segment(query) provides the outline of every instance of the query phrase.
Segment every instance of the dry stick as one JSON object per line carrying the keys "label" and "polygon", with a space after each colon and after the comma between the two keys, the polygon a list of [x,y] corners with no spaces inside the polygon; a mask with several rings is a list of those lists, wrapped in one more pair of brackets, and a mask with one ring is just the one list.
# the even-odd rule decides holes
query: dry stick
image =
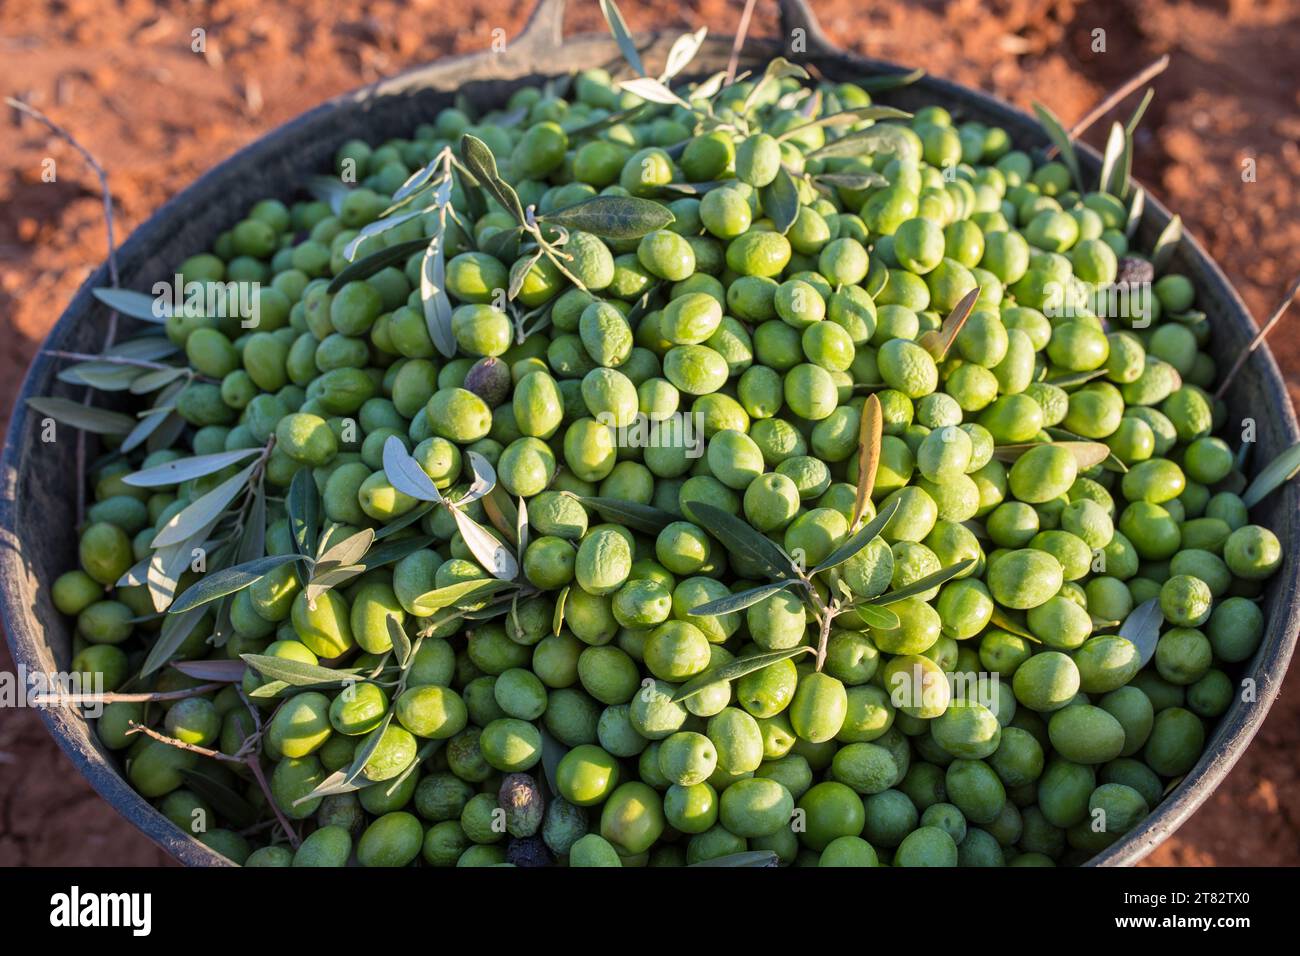
{"label": "dry stick", "polygon": [[1214,398],[1221,399],[1234,378],[1251,354],[1261,345],[1268,334],[1280,321],[1300,290],[1300,277],[1297,277],[1284,298],[1244,351],[1240,353],[1215,393]]}
{"label": "dry stick", "polygon": [[[92,153],[65,129],[54,122],[42,112],[26,103],[7,96],[4,101],[12,108],[35,119],[79,152],[98,177],[103,201],[107,239],[107,257],[111,287],[120,285],[116,259],[114,223],[111,193],[106,172]],[[85,510],[86,432],[78,429],[76,449],[78,526],[83,522]],[[116,311],[110,310],[108,328],[105,340],[105,349],[110,348],[115,339],[118,316]],[[93,389],[88,387],[83,404],[90,406],[93,402]]]}
{"label": "dry stick", "polygon": [[756,0],[746,0],[728,63],[725,82],[728,86],[734,82],[738,65],[739,58],[756,4]]}
{"label": "dry stick", "polygon": [[[1092,110],[1072,126],[1067,132],[1071,140],[1076,139],[1093,124],[1139,87],[1167,69],[1170,59],[1166,53],[1135,75],[1106,97]],[[1045,153],[1048,159],[1053,158],[1059,151],[1053,146]]]}

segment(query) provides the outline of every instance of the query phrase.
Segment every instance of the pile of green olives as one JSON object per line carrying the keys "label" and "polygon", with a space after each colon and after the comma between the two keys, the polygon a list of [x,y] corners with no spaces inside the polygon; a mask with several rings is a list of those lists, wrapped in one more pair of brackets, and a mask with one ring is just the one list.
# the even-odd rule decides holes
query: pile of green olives
{"label": "pile of green olives", "polygon": [[[1193,283],[1130,246],[1128,204],[1105,192],[1079,192],[1064,164],[1015,148],[1006,132],[928,106],[906,120],[815,121],[872,103],[854,83],[821,82],[813,111],[797,78],[745,79],[686,105],[646,104],[598,69],[577,74],[566,97],[527,86],[485,117],[448,107],[406,138],[342,144],[334,163],[347,188],[338,199],[265,200],[178,269],[188,284],[256,283],[259,320],[176,312],[164,327],[194,375],[173,401],[183,425],[171,447],[109,452],[93,465],[78,567],[53,582],[53,603],[76,624],[73,669],[161,700],[107,703],[96,729],[134,787],[180,828],[238,864],[264,866],[693,865],[760,850],[783,866],[1043,866],[1083,862],[1137,827],[1199,759],[1265,629],[1258,600],[1282,556],[1274,533],[1250,522],[1224,405],[1210,395],[1217,368]],[[206,614],[170,657],[174,662],[268,657],[361,675],[353,680],[250,697],[269,680],[252,666],[217,690],[171,666],[136,677],[167,622],[132,571],[168,520],[245,464],[167,486],[138,487],[128,476],[176,460],[243,449],[264,449],[265,556],[295,553],[286,500],[296,475],[308,472],[330,543],[408,520],[385,540],[426,543],[309,599],[294,563],[280,564]],[[482,141],[535,220],[599,196],[631,196],[663,205],[672,223],[631,239],[553,229],[559,261],[539,254],[510,211],[456,167],[448,217],[434,210],[365,236],[412,174],[468,134]],[[806,595],[789,587],[733,612],[697,616],[692,609],[765,583],[752,556],[728,547],[697,509],[704,504],[736,516],[812,569],[886,506],[894,509],[880,536],[813,585],[849,602],[824,635]],[[471,454],[491,464],[498,486],[463,510],[504,547],[519,548],[515,597],[447,622],[420,595],[493,576],[445,503],[425,510],[385,472],[384,447],[396,439],[447,501],[463,498],[475,477]],[[366,276],[330,286],[350,264],[441,229],[454,358],[435,345],[422,248]],[[824,642],[824,653],[793,656],[679,699],[684,684],[734,660]],[[853,609],[969,559],[961,575],[889,605],[896,627]],[[872,492],[859,510],[863,409],[871,401],[882,426]],[[875,123],[897,130],[891,149],[818,151]],[[589,504],[596,496],[663,513],[657,532]],[[415,644],[401,681],[365,678],[392,664],[394,624]],[[782,230],[770,216],[784,169],[798,208]],[[363,768],[347,788],[319,796],[323,783],[353,765],[364,740]],[[1143,634],[1120,635],[1123,622],[1151,600],[1159,612]],[[269,787],[234,760],[252,738]],[[1070,442],[1104,444],[1107,460],[1083,467]],[[637,421],[657,422],[673,441],[631,441]],[[953,337],[943,321],[975,289],[974,308]],[[1126,315],[1106,309],[1117,282],[1134,292]],[[522,515],[521,531],[492,517],[504,502]],[[914,673],[933,693],[899,694]],[[177,594],[205,577],[186,569]]]}

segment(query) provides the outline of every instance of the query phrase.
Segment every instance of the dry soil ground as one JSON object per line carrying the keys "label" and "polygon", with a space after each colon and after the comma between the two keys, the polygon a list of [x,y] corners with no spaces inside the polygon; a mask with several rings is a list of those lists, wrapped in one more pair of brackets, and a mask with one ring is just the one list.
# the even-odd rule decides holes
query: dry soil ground
{"label": "dry soil ground", "polygon": [[[1025,105],[1040,99],[1070,123],[1140,66],[1166,52],[1173,58],[1140,134],[1134,172],[1205,242],[1258,316],[1268,311],[1299,268],[1300,95],[1295,58],[1300,47],[1300,0],[1026,0],[891,2],[880,0],[812,0],[832,40],[869,55],[923,68]],[[250,140],[332,95],[441,55],[486,49],[499,28],[515,36],[532,4],[502,0],[188,0],[0,0],[0,92],[25,98],[71,129],[110,171],[120,236],[203,171]],[[106,253],[96,182],[73,152],[32,125],[6,115],[0,184],[0,427],[28,361],[71,294]],[[158,864],[167,858],[96,796],[56,749],[34,713],[10,710],[0,715],[0,864]],[[1300,674],[1293,673],[1258,739],[1214,797],[1150,861],[1187,865],[1300,863]],[[621,1],[633,29],[699,27],[734,36],[740,0]],[[1300,398],[1300,341],[1284,329],[1271,343],[1287,371],[1293,398]],[[604,29],[594,0],[574,0],[569,31]],[[775,31],[774,2],[762,0],[752,32]],[[42,160],[57,161],[57,181],[42,182]],[[194,29],[206,30],[206,54],[190,49]],[[1104,31],[1106,52],[1095,52],[1096,30]],[[1242,181],[1246,161],[1255,165],[1254,182]],[[1085,137],[1096,144],[1105,131],[1101,125]],[[0,669],[12,666],[0,644]]]}

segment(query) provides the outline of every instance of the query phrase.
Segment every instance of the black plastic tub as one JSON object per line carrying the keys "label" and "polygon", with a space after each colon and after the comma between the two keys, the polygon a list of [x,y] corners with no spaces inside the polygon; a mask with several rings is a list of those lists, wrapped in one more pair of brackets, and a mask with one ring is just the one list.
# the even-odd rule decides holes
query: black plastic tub
{"label": "black plastic tub", "polygon": [[[477,108],[498,105],[516,88],[593,65],[617,68],[622,59],[609,36],[562,37],[563,0],[541,0],[523,33],[502,53],[447,58],[330,101],[254,142],[201,177],[136,230],[117,253],[123,288],[145,289],[171,276],[180,259],[205,249],[254,202],[267,196],[294,199],[305,176],[327,169],[337,147],[348,138],[379,139],[409,131],[450,104],[459,91]],[[66,670],[72,645],[69,624],[50,603],[49,584],[76,561],[76,472],[73,441],[43,443],[25,399],[50,393],[76,397],[77,391],[56,381],[57,361],[39,353],[25,376],[0,461],[0,605],[15,663],[29,671]],[[1254,520],[1275,530],[1284,544],[1285,564],[1270,583],[1264,606],[1268,622],[1262,645],[1240,674],[1255,681],[1255,701],[1237,700],[1215,726],[1201,760],[1140,826],[1091,861],[1091,865],[1131,865],[1144,857],[1178,827],[1220,783],[1254,737],[1279,689],[1300,629],[1300,492],[1294,483],[1256,508]],[[173,825],[125,782],[116,759],[100,746],[91,725],[70,709],[48,708],[41,713],[52,735],[98,792],[144,833],[185,865],[230,865],[228,861]],[[1255,468],[1300,439],[1300,431],[1281,375],[1267,348],[1252,354],[1227,396],[1230,419],[1256,418]],[[841,51],[827,40],[803,0],[781,0],[782,37],[799,39],[797,52],[758,38],[745,44],[740,68],[759,66],[776,53],[814,66],[830,80],[903,72],[903,68]],[[1222,356],[1240,353],[1257,329],[1236,291],[1195,240],[1185,235],[1176,252],[1173,266],[1193,280],[1201,306],[1214,321],[1216,347]],[[1020,148],[1047,145],[1043,130],[1032,117],[992,97],[940,79],[927,77],[879,98],[904,108],[939,102],[960,117],[1003,126]],[[80,289],[43,344],[46,349],[96,352],[102,343],[106,309],[90,295],[93,288],[110,284],[103,266]],[[709,37],[690,68],[701,75],[726,67],[733,38]],[[1149,194],[1138,240],[1148,249],[1171,215]],[[665,33],[637,37],[646,62],[661,63],[673,38]],[[1098,174],[1100,156],[1080,145],[1080,160],[1090,176]]]}

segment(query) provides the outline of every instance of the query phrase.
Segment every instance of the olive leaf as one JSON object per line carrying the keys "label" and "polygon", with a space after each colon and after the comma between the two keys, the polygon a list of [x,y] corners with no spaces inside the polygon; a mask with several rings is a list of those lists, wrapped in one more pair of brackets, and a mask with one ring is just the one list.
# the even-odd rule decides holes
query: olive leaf
{"label": "olive leaf", "polygon": [[298,470],[293,476],[285,503],[288,521],[294,546],[299,555],[315,560],[319,530],[320,496],[310,469],[304,468]]}
{"label": "olive leaf", "polygon": [[1181,217],[1175,214],[1159,235],[1152,250],[1151,260],[1155,273],[1161,273],[1168,264],[1182,238],[1183,232]]}
{"label": "olive leaf", "polygon": [[529,542],[529,520],[528,509],[524,498],[521,494],[518,500],[518,507],[516,519],[514,544],[516,545],[516,552],[521,563]]}
{"label": "olive leaf", "polygon": [[187,540],[201,529],[216,521],[239,493],[246,488],[259,463],[255,462],[189,504],[165,523],[151,541],[151,547],[160,548],[180,543]]}
{"label": "olive leaf", "polygon": [[199,770],[187,767],[180,769],[180,774],[189,790],[208,804],[219,815],[238,828],[245,828],[254,825],[258,819],[259,813],[244,797],[224,783],[216,780]]}
{"label": "olive leaf", "polygon": [[1250,484],[1241,499],[1247,508],[1253,507],[1272,492],[1300,474],[1300,442],[1286,449],[1264,467]]}
{"label": "olive leaf", "polygon": [[177,368],[149,370],[133,379],[129,387],[130,393],[134,395],[143,395],[163,387],[182,377],[188,377],[193,373],[189,368],[175,367]]}
{"label": "olive leaf", "polygon": [[239,683],[245,674],[246,666],[241,660],[210,659],[191,661],[172,661],[170,667],[190,677],[206,682]]}
{"label": "olive leaf", "polygon": [[719,616],[741,610],[756,604],[777,592],[785,589],[796,583],[793,579],[768,583],[740,592],[734,593],[690,609],[688,613],[691,616],[705,616],[710,617]]}
{"label": "olive leaf", "polygon": [[[107,392],[124,391],[129,389],[138,378],[149,373],[142,367],[105,362],[83,362],[60,370],[56,376],[58,380],[68,384],[86,386]],[[176,369],[177,374],[184,374],[184,370]]]}
{"label": "olive leaf", "polygon": [[496,577],[508,581],[514,581],[519,575],[519,565],[515,557],[505,545],[460,509],[451,506],[450,511],[466,545],[480,565]]}
{"label": "olive leaf", "polygon": [[558,637],[561,631],[563,624],[566,605],[571,586],[567,585],[560,592],[556,602],[552,620],[552,634]]}
{"label": "olive leaf", "polygon": [[420,217],[424,214],[425,209],[418,209],[376,220],[366,224],[344,248],[343,255],[348,262],[353,261],[361,244],[366,240],[382,234],[407,222]]}
{"label": "olive leaf", "polygon": [[1159,639],[1160,630],[1164,618],[1157,598],[1152,598],[1133,609],[1125,619],[1119,630],[1119,636],[1128,640],[1136,647],[1139,655],[1139,666],[1145,667],[1154,655]]}
{"label": "olive leaf", "polygon": [[367,734],[354,752],[353,759],[349,766],[328,776],[310,792],[294,801],[293,806],[321,797],[356,791],[370,785],[371,781],[359,783],[355,782],[362,772],[377,748],[393,719],[394,712],[391,707],[379,725]]}
{"label": "olive leaf", "polygon": [[911,71],[863,78],[857,81],[857,86],[868,93],[881,92],[895,89],[916,83],[926,75],[925,69],[917,68]]}
{"label": "olive leaf", "polygon": [[485,513],[494,527],[511,543],[518,546],[517,528],[518,524],[518,513],[513,502],[503,488],[498,486],[481,499]]}
{"label": "olive leaf", "polygon": [[665,228],[675,221],[675,216],[662,204],[651,200],[625,196],[597,196],[540,216],[539,221],[552,225],[588,233],[605,239],[618,240],[638,239],[652,232]]}
{"label": "olive leaf", "polygon": [[879,124],[830,141],[807,155],[807,159],[823,159],[881,153],[895,153],[904,158],[914,158],[915,147],[901,126],[893,124]]}
{"label": "olive leaf", "polygon": [[1124,128],[1119,122],[1112,122],[1104,152],[1098,183],[1098,191],[1108,193],[1123,200],[1126,176],[1123,169],[1124,157],[1128,142]]}
{"label": "olive leaf", "polygon": [[420,295],[425,322],[430,338],[441,354],[448,358],[455,357],[457,346],[451,322],[452,308],[445,281],[445,252],[441,228],[429,241],[421,261],[420,276]]}
{"label": "olive leaf", "polygon": [[459,507],[463,507],[482,498],[491,492],[497,486],[497,474],[490,462],[482,455],[472,450],[467,452],[467,459],[474,479],[466,491],[454,504]]}
{"label": "olive leaf", "polygon": [[522,226],[527,222],[518,194],[499,175],[495,158],[490,149],[482,140],[467,133],[462,134],[459,145],[461,158],[469,172],[486,191]]}
{"label": "olive leaf", "polygon": [[796,573],[792,559],[773,541],[736,516],[715,506],[700,502],[691,502],[690,509],[702,519],[704,529],[718,540],[731,552],[745,557],[754,563],[773,579],[792,579]]}
{"label": "olive leaf", "polygon": [[776,137],[778,141],[783,141],[803,131],[819,127],[833,127],[853,124],[870,120],[898,119],[903,120],[912,118],[913,114],[893,107],[878,105],[871,105],[827,114],[785,131]]}
{"label": "olive leaf", "polygon": [[351,564],[349,565],[337,565],[321,571],[315,571],[304,589],[305,600],[309,609],[314,610],[319,597],[338,586],[364,573],[366,569],[362,564]]}
{"label": "olive leaf", "polygon": [[91,290],[94,297],[120,314],[143,321],[156,324],[163,324],[170,313],[170,307],[165,299],[130,290],[102,287]]}
{"label": "olive leaf", "polygon": [[[1083,445],[1095,445],[1100,443],[1093,442],[1065,429],[1053,426],[1044,429],[1054,440],[1051,444],[1066,446],[1068,451],[1075,456],[1080,468],[1089,467],[1082,464],[1084,460],[1100,454],[1100,449],[1080,449],[1072,446]],[[1113,452],[1109,452],[1108,446],[1103,446],[1108,448],[1108,453],[1100,463],[1109,470],[1127,474],[1128,468]]]}
{"label": "olive leaf", "polygon": [[579,127],[566,131],[571,142],[578,138],[588,136],[610,127],[631,121],[640,113],[647,108],[644,104],[639,104],[628,109],[617,111]]}
{"label": "olive leaf", "polygon": [[888,609],[870,604],[856,605],[853,609],[864,624],[869,627],[881,630],[892,630],[900,627],[900,620],[896,614]]}
{"label": "olive leaf", "polygon": [[341,210],[343,202],[351,191],[351,187],[335,176],[319,175],[312,175],[307,178],[304,184],[307,192],[316,199],[329,205],[332,213],[337,216]]}
{"label": "olive leaf", "polygon": [[246,653],[239,656],[245,663],[264,677],[294,686],[317,686],[330,685],[345,686],[358,680],[359,669],[332,669],[316,664],[273,656]]}
{"label": "olive leaf", "polygon": [[358,564],[371,546],[375,536],[375,530],[367,528],[353,534],[328,549],[318,557],[315,567],[316,571],[325,572],[341,567]]}
{"label": "olive leaf", "polygon": [[881,607],[925,593],[960,575],[976,564],[976,558],[968,558],[925,576],[912,583],[872,599],[871,603],[877,607]]}
{"label": "olive leaf", "polygon": [[[712,74],[691,89],[690,95],[692,99],[699,99],[710,100],[720,92],[727,79],[727,71],[721,70]],[[742,79],[738,75],[737,80]]]}
{"label": "olive leaf", "polygon": [[169,614],[165,617],[158,637],[151,648],[141,668],[140,675],[145,677],[167,664],[193,632],[206,613],[206,609],[201,607],[181,614]]}
{"label": "olive leaf", "polygon": [[494,578],[486,578],[463,581],[426,592],[414,598],[413,604],[421,610],[431,614],[448,607],[453,607],[464,610],[471,610],[482,603],[481,599],[496,593],[511,585],[515,582]]}
{"label": "olive leaf", "polygon": [[1067,389],[1081,385],[1106,375],[1110,370],[1103,366],[1099,368],[1087,371],[1069,373],[1047,378],[1044,382],[1063,389]]}
{"label": "olive leaf", "polygon": [[824,572],[848,561],[880,534],[899,508],[901,501],[898,497],[883,505],[879,513],[809,572],[809,576]]}
{"label": "olive leaf", "polygon": [[759,191],[763,210],[771,220],[777,232],[784,234],[791,228],[800,213],[800,203],[797,187],[788,169],[781,164],[774,180]]}
{"label": "olive leaf", "polygon": [[686,109],[690,109],[690,104],[673,92],[665,83],[650,77],[639,77],[633,79],[620,82],[619,86],[623,90],[649,102],[664,105],[679,106]]}
{"label": "olive leaf", "polygon": [[1038,644],[1042,644],[1041,640],[1030,631],[1024,621],[1024,615],[1001,607],[995,604],[989,621],[993,626],[1014,635]]}
{"label": "olive leaf", "polygon": [[388,523],[376,532],[376,540],[380,541],[391,536],[417,522],[432,510],[434,506],[434,502],[425,502]]}
{"label": "olive leaf", "polygon": [[301,554],[267,556],[239,565],[208,573],[179,596],[169,609],[172,614],[181,613],[238,592],[262,579],[271,571],[285,564],[304,559]]}
{"label": "olive leaf", "polygon": [[638,75],[645,74],[637,49],[623,17],[614,0],[600,0],[600,8],[623,57]]}
{"label": "olive leaf", "polygon": [[159,487],[170,486],[218,472],[251,456],[260,453],[261,448],[247,448],[174,460],[160,465],[124,476],[122,482],[135,487]]}
{"label": "olive leaf", "polygon": [[664,69],[659,78],[662,82],[666,82],[678,74],[695,58],[707,35],[707,27],[701,27],[697,31],[679,36],[672,45],[667,56]]}
{"label": "olive leaf", "polygon": [[1059,152],[1062,161],[1069,171],[1076,188],[1081,194],[1085,191],[1077,154],[1072,139],[1058,118],[1046,107],[1036,102],[1032,106],[1049,139]]}
{"label": "olive leaf", "polygon": [[558,788],[557,779],[559,763],[567,753],[567,749],[544,728],[540,728],[540,733],[542,744],[542,752],[541,761],[544,774],[544,779],[551,795],[558,796],[560,792]]}
{"label": "olive leaf", "polygon": [[883,435],[883,413],[879,399],[875,394],[870,394],[864,403],[860,414],[859,441],[857,458],[858,478],[855,493],[855,500],[850,527],[855,527],[862,516],[873,491],[882,449]]}
{"label": "olive leaf", "polygon": [[[428,547],[434,540],[433,535],[412,535],[406,537],[385,542],[372,547],[358,563],[366,572],[400,560],[415,552]],[[379,542],[382,532],[376,532],[375,541]]]}
{"label": "olive leaf", "polygon": [[130,416],[59,397],[39,396],[26,399],[28,406],[43,416],[49,417],[60,423],[81,430],[101,435],[129,435],[136,427],[136,422]]}
{"label": "olive leaf", "polygon": [[395,435],[390,435],[385,442],[382,453],[383,470],[388,481],[395,489],[418,500],[432,502],[442,502],[443,498],[431,479],[409,453],[401,439]]}
{"label": "olive leaf", "polygon": [[812,177],[815,184],[833,188],[853,190],[863,190],[874,187],[888,185],[888,181],[883,175],[873,172],[854,172],[850,173],[821,173]]}
{"label": "olive leaf", "polygon": [[814,649],[806,645],[796,647],[739,657],[710,669],[677,688],[672,697],[672,702],[679,702],[694,696],[715,683],[728,682],[765,668],[771,665],[812,651]]}
{"label": "olive leaf", "polygon": [[1106,462],[1111,454],[1111,449],[1106,445],[1098,442],[1082,441],[1054,441],[1052,442],[1034,442],[1005,445],[995,447],[993,453],[995,459],[1005,462],[1013,462],[1032,449],[1045,446],[1059,448],[1067,452],[1074,458],[1079,469],[1084,470]]}
{"label": "olive leaf", "polygon": [[1125,237],[1131,241],[1138,231],[1145,208],[1146,194],[1144,187],[1135,184],[1130,202],[1125,229]]}
{"label": "olive leaf", "polygon": [[[177,437],[186,424],[174,411],[170,403],[186,385],[185,381],[175,381],[156,396],[153,407],[154,411],[145,414],[132,428],[123,441],[120,450],[124,453],[129,453],[155,436],[168,438],[169,422],[174,429]],[[168,439],[164,446],[169,446],[172,440]]]}
{"label": "olive leaf", "polygon": [[414,253],[424,249],[429,240],[425,237],[404,241],[382,248],[350,264],[331,279],[326,291],[332,294],[336,293],[347,283],[366,279],[391,266],[401,266]]}
{"label": "olive leaf", "polygon": [[937,362],[942,362],[955,343],[957,338],[972,312],[981,292],[981,288],[977,286],[967,292],[943,321],[940,329],[928,331],[920,337],[919,343],[930,352]]}
{"label": "olive leaf", "polygon": [[394,615],[386,613],[385,618],[386,625],[394,655],[399,667],[405,669],[413,656],[413,646],[405,631]]}
{"label": "olive leaf", "polygon": [[[446,167],[449,155],[449,150],[445,148],[440,151],[423,166],[413,172],[392,196],[393,202],[397,203],[411,196],[429,184],[440,167]],[[445,181],[450,184],[449,176]]]}
{"label": "olive leaf", "polygon": [[669,524],[679,519],[670,513],[649,505],[608,497],[587,496],[578,498],[583,505],[598,510],[606,520],[611,520],[647,534],[657,534]]}
{"label": "olive leaf", "polygon": [[809,79],[809,74],[805,68],[788,60],[782,56],[777,56],[768,62],[763,75],[752,87],[741,108],[740,113],[748,113],[752,107],[758,100],[762,92],[770,83],[784,78],[793,77],[801,79]]}

